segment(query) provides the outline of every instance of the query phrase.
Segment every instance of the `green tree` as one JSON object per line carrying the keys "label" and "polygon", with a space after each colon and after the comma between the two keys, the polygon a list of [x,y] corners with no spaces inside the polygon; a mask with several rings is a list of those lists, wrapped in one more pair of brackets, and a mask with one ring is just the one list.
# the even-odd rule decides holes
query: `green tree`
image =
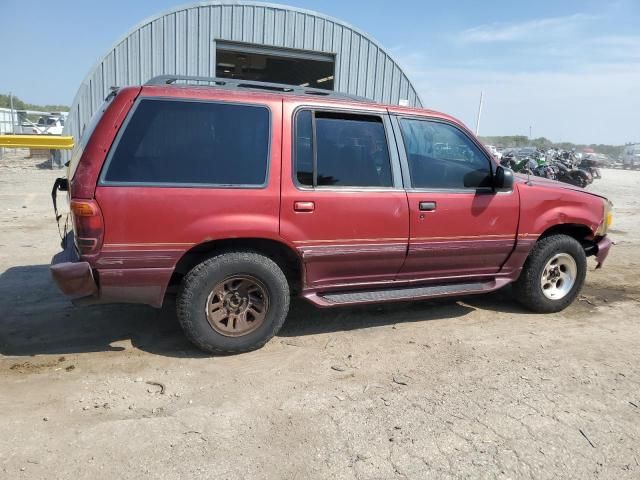
{"label": "green tree", "polygon": [[[40,105],[27,103],[18,98],[14,96],[13,99],[13,108],[16,110],[32,110],[50,112],[68,112],[70,107],[63,105]],[[11,108],[11,99],[9,95],[5,94],[0,94],[0,108]]]}

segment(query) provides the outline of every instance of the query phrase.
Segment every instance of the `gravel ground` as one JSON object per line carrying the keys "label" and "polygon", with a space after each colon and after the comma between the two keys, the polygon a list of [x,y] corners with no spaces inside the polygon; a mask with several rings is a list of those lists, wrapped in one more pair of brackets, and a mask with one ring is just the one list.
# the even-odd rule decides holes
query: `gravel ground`
{"label": "gravel ground", "polygon": [[55,289],[48,275],[48,262],[59,246],[49,193],[57,172],[38,168],[38,162],[9,151],[0,161],[0,410],[0,478],[16,478],[179,478],[262,479],[521,478],[640,479],[640,385],[639,272],[640,236],[638,187],[640,172],[604,170],[604,178],[588,188],[607,194],[615,204],[613,237],[617,242],[604,268],[595,272],[592,259],[585,288],[578,301],[560,315],[529,314],[511,300],[509,289],[482,297],[321,310],[296,300],[282,332],[261,350],[243,355],[210,358],[188,345],[174,319],[172,301],[161,311],[141,306],[72,307]]}

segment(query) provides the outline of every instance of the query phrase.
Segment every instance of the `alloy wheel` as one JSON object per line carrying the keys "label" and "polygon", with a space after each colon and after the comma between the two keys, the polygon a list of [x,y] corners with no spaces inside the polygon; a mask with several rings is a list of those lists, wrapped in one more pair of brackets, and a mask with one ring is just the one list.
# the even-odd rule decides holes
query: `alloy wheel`
{"label": "alloy wheel", "polygon": [[257,278],[247,275],[236,275],[227,278],[215,285],[207,298],[206,307],[207,319],[213,329],[224,336],[236,337],[245,335],[259,328],[263,323],[269,308],[269,298],[267,288]]}

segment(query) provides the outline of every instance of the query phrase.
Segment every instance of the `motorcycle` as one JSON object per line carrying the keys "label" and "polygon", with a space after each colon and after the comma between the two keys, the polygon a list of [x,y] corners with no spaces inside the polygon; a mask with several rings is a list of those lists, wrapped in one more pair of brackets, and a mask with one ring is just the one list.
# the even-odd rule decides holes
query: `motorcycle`
{"label": "motorcycle", "polygon": [[556,180],[583,188],[585,187],[593,181],[593,177],[586,171],[575,168],[573,165],[569,164],[569,165],[561,160],[552,160],[551,164],[554,168],[556,172]]}
{"label": "motorcycle", "polygon": [[600,179],[602,178],[600,170],[598,167],[599,163],[598,160],[592,158],[587,156],[583,158],[578,166],[579,169],[584,170],[591,174],[594,179]]}
{"label": "motorcycle", "polygon": [[504,155],[500,163],[504,166],[516,172],[556,180],[583,188],[593,182],[594,177],[599,178],[599,170],[596,168],[594,172],[590,169],[578,167],[583,163],[578,161],[574,153],[569,151],[551,151],[546,154],[540,150],[519,156],[517,152],[510,152]]}
{"label": "motorcycle", "polygon": [[536,162],[527,157],[523,158],[518,158],[513,152],[508,154],[504,155],[500,162],[502,166],[506,167],[517,173],[523,173],[534,174],[533,171],[537,166]]}

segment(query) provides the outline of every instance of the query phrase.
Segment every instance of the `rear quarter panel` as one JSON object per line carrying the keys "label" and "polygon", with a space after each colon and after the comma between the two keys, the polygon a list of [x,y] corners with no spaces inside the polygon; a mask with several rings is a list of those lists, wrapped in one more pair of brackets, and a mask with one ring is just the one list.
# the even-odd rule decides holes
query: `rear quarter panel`
{"label": "rear quarter panel", "polygon": [[96,198],[101,207],[105,221],[105,238],[102,251],[96,262],[96,266],[108,266],[113,259],[115,252],[141,251],[150,252],[147,259],[140,258],[141,264],[126,262],[128,266],[171,266],[157,257],[159,252],[173,252],[177,255],[194,245],[221,238],[245,238],[249,237],[278,238],[278,226],[279,196],[268,187],[263,189],[184,188],[122,187],[99,186],[96,191]]}
{"label": "rear quarter panel", "polygon": [[[193,246],[216,239],[256,237],[279,240],[279,223],[281,167],[282,100],[274,96],[248,99],[246,95],[241,102],[267,106],[271,113],[271,134],[267,185],[262,187],[233,188],[214,186],[187,187],[124,185],[97,185],[95,196],[103,214],[105,229],[103,246],[99,254],[87,259],[97,271],[102,293],[110,298],[159,305],[176,263]],[[234,100],[233,95],[202,89],[187,98],[202,98],[208,100]],[[176,89],[158,89],[157,93],[162,96],[175,95]],[[143,94],[152,95],[157,92],[152,90]]]}

